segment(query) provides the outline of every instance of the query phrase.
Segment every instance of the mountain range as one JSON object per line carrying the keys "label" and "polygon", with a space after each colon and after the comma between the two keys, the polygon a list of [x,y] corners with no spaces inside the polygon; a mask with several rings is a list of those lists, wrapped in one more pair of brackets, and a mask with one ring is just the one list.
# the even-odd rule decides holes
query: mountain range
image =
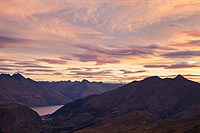
{"label": "mountain range", "polygon": [[103,93],[103,92],[112,90],[120,86],[122,86],[122,84],[116,84],[97,82],[90,82],[86,80],[84,80],[81,82],[77,81],[73,82],[69,81],[47,82],[39,82],[32,80],[33,79],[23,77],[21,74],[15,74],[11,75],[7,74],[1,74],[0,77],[0,103],[18,103],[26,105],[30,107],[37,106],[42,106],[59,105],[64,104],[73,100],[74,100],[88,96],[88,95],[97,94]]}
{"label": "mountain range", "polygon": [[168,78],[162,79],[156,76],[147,78],[143,80],[139,81],[134,81],[128,84],[111,91],[98,95],[94,95],[68,103],[52,114],[50,115],[51,121],[47,121],[54,124],[53,131],[72,131],[80,129],[94,124],[104,120],[108,120],[112,118],[119,117],[131,113],[144,111],[161,120],[170,119],[186,119],[200,115],[200,84],[196,82],[191,81],[180,75],[176,76],[178,77],[172,78]]}
{"label": "mountain range", "polygon": [[[76,133],[117,133],[167,133],[196,133],[200,132],[200,83],[189,80],[179,74],[176,78],[168,78],[162,79],[156,76],[150,77],[140,81],[134,81],[111,91],[108,91],[101,94],[96,94],[88,96],[87,97],[72,101],[68,103],[50,115],[40,117],[36,112],[24,105],[16,104],[12,104],[0,103],[0,132],[13,133],[23,132],[38,133],[38,132],[47,133],[73,132]],[[18,80],[22,78],[19,74]],[[85,83],[89,81],[81,81]]]}

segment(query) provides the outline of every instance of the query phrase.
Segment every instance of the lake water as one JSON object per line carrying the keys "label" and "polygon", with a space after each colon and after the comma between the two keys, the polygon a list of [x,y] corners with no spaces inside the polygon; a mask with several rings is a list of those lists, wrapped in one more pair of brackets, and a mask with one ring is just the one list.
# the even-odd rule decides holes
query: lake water
{"label": "lake water", "polygon": [[58,109],[62,107],[64,105],[57,105],[55,106],[50,106],[38,107],[34,107],[30,108],[33,109],[35,111],[41,116],[53,113],[54,112]]}

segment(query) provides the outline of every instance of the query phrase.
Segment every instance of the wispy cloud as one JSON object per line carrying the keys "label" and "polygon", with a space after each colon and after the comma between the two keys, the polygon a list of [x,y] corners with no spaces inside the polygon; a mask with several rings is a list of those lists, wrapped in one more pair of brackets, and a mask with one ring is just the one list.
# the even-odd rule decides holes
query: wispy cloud
{"label": "wispy cloud", "polygon": [[86,71],[99,70],[101,68],[97,67],[83,67],[81,68],[86,70]]}
{"label": "wispy cloud", "polygon": [[123,74],[130,74],[143,73],[148,71],[146,70],[144,70],[132,71],[121,69],[123,70],[119,70],[123,72]]}
{"label": "wispy cloud", "polygon": [[80,61],[85,62],[89,62],[91,61],[96,62],[96,65],[111,64],[115,64],[120,63],[120,61],[112,59],[113,58],[109,59],[109,55],[105,55],[97,53],[95,54],[75,54],[74,56],[78,58],[79,58]]}
{"label": "wispy cloud", "polygon": [[156,68],[171,69],[179,69],[192,68],[196,68],[200,67],[199,65],[195,64],[191,64],[187,62],[180,62],[180,63],[169,65],[146,65],[143,67],[150,68]]}
{"label": "wispy cloud", "polygon": [[173,43],[169,44],[170,46],[177,47],[183,46],[186,47],[199,46],[200,42],[200,40],[188,40],[188,41],[176,43]]}
{"label": "wispy cloud", "polygon": [[[45,73],[47,72],[41,73],[34,73],[30,72],[26,72],[22,74],[27,75],[29,75],[34,76],[32,75],[41,76],[39,75],[44,76],[48,76],[46,75],[55,76],[60,76],[64,74],[59,72],[50,73],[52,72]],[[41,72],[41,71],[40,70],[40,72]]]}
{"label": "wispy cloud", "polygon": [[55,70],[43,69],[27,69],[24,71],[31,72],[55,72]]}
{"label": "wispy cloud", "polygon": [[173,64],[165,68],[166,69],[177,69],[190,68],[195,68],[196,66],[196,68],[200,67],[200,66],[194,64],[190,64],[187,62],[182,62],[178,64]]}
{"label": "wispy cloud", "polygon": [[200,56],[200,51],[194,51],[186,50],[188,51],[183,51],[169,52],[161,55],[164,57],[169,58],[187,58],[195,56]]}
{"label": "wispy cloud", "polygon": [[30,40],[20,38],[16,38],[5,36],[0,36],[0,41],[1,43],[0,48],[7,48],[14,47],[25,46],[25,43],[29,42]]}
{"label": "wispy cloud", "polygon": [[67,75],[70,75],[83,76],[112,76],[112,72],[108,70],[103,70],[101,71],[93,72],[89,71],[91,72],[85,71],[71,71],[71,73]]}
{"label": "wispy cloud", "polygon": [[172,23],[167,25],[170,27],[182,27],[184,25]]}
{"label": "wispy cloud", "polygon": [[63,56],[58,58],[61,58],[59,59],[66,60],[72,60],[72,59],[68,57]]}
{"label": "wispy cloud", "polygon": [[57,72],[53,73],[53,75],[62,75],[64,74],[60,72]]}
{"label": "wispy cloud", "polygon": [[17,61],[16,60],[15,64],[22,66],[20,67],[28,68],[26,67],[35,68],[53,68],[49,66],[38,65],[38,62],[36,61],[19,61],[21,62]]}
{"label": "wispy cloud", "polygon": [[150,68],[165,68],[169,66],[167,65],[146,65],[143,67]]}
{"label": "wispy cloud", "polygon": [[[111,64],[119,64],[120,62],[119,58],[137,57],[146,57],[154,55],[155,52],[156,54],[156,50],[175,50],[172,48],[166,47],[162,47],[158,45],[154,44],[150,44],[152,45],[144,46],[126,46],[122,48],[121,47],[116,49],[107,49],[100,47],[93,47],[89,45],[77,45],[77,47],[83,49],[87,51],[86,54],[74,54],[73,56],[79,59],[80,61],[85,62],[92,61],[96,62],[96,65]],[[89,53],[91,54],[88,54]]]}
{"label": "wispy cloud", "polygon": [[110,64],[119,64],[121,62],[118,60],[101,60],[97,62],[96,65]]}
{"label": "wispy cloud", "polygon": [[9,68],[4,67],[0,67],[0,70],[7,71],[14,70]]}
{"label": "wispy cloud", "polygon": [[77,71],[81,70],[81,68],[74,68],[70,67],[65,70],[74,70],[72,71],[76,70],[74,71],[78,70]]}
{"label": "wispy cloud", "polygon": [[61,65],[66,64],[68,63],[64,60],[54,59],[37,59],[37,61],[45,62],[49,64],[60,64]]}
{"label": "wispy cloud", "polygon": [[200,37],[200,30],[193,30],[189,31],[183,31],[183,33],[187,34],[187,35],[196,37]]}

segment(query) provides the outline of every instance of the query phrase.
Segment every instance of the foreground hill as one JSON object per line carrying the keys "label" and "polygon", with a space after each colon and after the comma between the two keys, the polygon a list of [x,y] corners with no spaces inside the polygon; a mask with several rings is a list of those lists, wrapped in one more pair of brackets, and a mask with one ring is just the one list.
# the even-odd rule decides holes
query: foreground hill
{"label": "foreground hill", "polygon": [[41,120],[38,114],[34,111],[27,107],[23,105],[17,104],[0,104],[0,132],[7,133],[37,133],[41,130],[40,129]]}
{"label": "foreground hill", "polygon": [[73,100],[85,97],[89,95],[102,93],[106,91],[112,90],[122,85],[123,84],[113,84],[98,82],[90,82],[86,80],[84,80],[81,82],[78,81],[74,82],[69,81],[47,82],[37,82],[32,80],[28,78],[24,78],[22,75],[18,74],[11,75],[7,74],[1,74],[0,77],[0,103],[17,103],[24,104],[30,107],[33,106],[42,106],[59,105],[64,104],[72,100]]}
{"label": "foreground hill", "polygon": [[99,122],[91,126],[74,132],[75,133],[124,133],[173,133],[196,133],[200,132],[200,116],[195,116],[197,117],[181,120],[160,120],[154,116],[146,112],[132,112],[134,113],[130,113],[117,117],[102,121]]}
{"label": "foreground hill", "polygon": [[156,76],[154,77],[150,77],[140,81],[135,81],[131,83],[109,92],[104,93],[100,95],[95,95],[91,96],[71,102],[67,104],[55,112],[51,115],[52,121],[56,127],[53,127],[62,131],[62,129],[66,130],[71,131],[93,124],[104,119],[107,119],[129,113],[129,112],[142,111],[146,111],[162,119],[183,119],[192,117],[200,115],[200,84],[189,80],[180,75],[176,76],[178,77],[172,79],[170,78],[162,79]]}

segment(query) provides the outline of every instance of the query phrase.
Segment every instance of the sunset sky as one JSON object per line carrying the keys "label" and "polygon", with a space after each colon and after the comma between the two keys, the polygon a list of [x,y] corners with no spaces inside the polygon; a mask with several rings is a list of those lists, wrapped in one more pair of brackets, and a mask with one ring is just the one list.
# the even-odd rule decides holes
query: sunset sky
{"label": "sunset sky", "polygon": [[0,0],[1,5],[0,26],[0,54],[1,60],[0,73],[7,73],[12,74],[16,72],[20,73],[35,80],[59,81],[60,80],[78,80],[87,79],[91,81],[118,82],[128,82],[145,78],[145,77],[157,75],[163,77],[173,77],[179,73],[190,79],[200,82],[200,44],[200,0],[119,0],[31,0]]}

